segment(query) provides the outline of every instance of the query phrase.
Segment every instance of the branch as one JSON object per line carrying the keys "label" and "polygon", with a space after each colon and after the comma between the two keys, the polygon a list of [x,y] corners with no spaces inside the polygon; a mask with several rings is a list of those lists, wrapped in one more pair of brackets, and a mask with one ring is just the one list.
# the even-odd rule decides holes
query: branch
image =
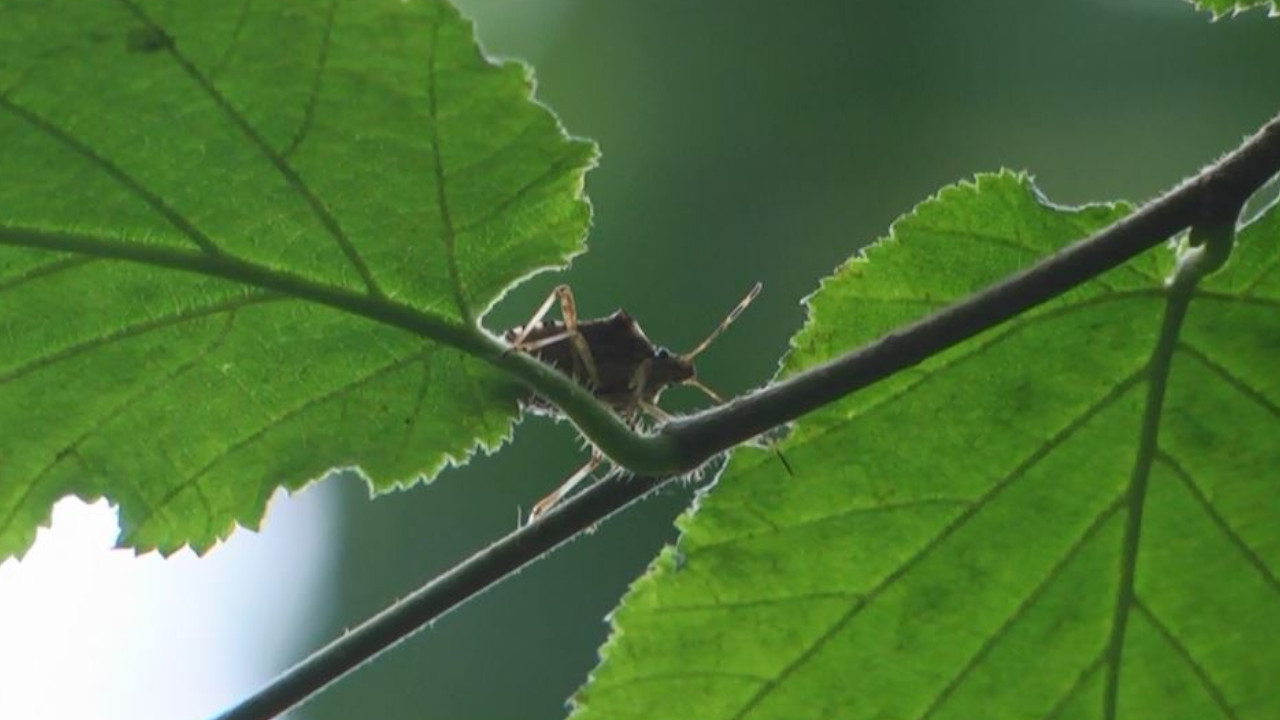
{"label": "branch", "polygon": [[[906,368],[1040,304],[1128,260],[1189,227],[1217,227],[1236,218],[1247,199],[1280,170],[1280,119],[1278,115],[1235,151],[1126,218],[983,291],[837,359],[705,413],[668,423],[656,436],[640,439],[678,451],[669,469],[654,473],[668,478],[627,478],[617,473],[565,503],[535,523],[523,527],[476,554],[319,651],[222,715],[216,720],[264,720],[284,712],[501,579],[683,472],[698,466],[726,449]],[[588,438],[628,468],[613,452],[621,446],[630,456],[643,446],[632,433],[597,432],[586,429]],[[525,355],[514,353],[488,357],[499,366],[524,365]],[[576,407],[565,409],[577,423]]]}
{"label": "branch", "polygon": [[670,438],[683,462],[679,470],[690,469],[719,453],[909,367],[1019,315],[1127,261],[1191,226],[1212,226],[1235,221],[1246,200],[1280,170],[1280,119],[1277,115],[1236,150],[1171,191],[1101,231],[984,290],[849,353],[719,407],[663,426],[659,436]]}
{"label": "branch", "polygon": [[362,664],[534,560],[664,484],[669,478],[636,478],[615,472],[536,521],[511,533],[457,565],[300,662],[254,694],[218,716],[213,720],[268,720],[290,710]]}

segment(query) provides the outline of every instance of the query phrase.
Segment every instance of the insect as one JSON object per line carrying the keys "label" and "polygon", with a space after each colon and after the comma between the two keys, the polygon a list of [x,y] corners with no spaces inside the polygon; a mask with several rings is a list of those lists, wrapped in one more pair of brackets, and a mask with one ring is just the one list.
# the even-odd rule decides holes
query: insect
{"label": "insect", "polygon": [[[579,320],[572,290],[566,284],[556,287],[527,323],[507,331],[504,336],[511,350],[526,352],[572,378],[635,427],[645,415],[661,423],[672,418],[656,404],[662,393],[673,384],[688,385],[701,391],[718,404],[724,402],[720,396],[697,379],[694,359],[722,333],[758,295],[762,286],[757,282],[750,291],[707,337],[689,352],[676,354],[652,342],[633,318],[621,309],[604,318]],[[590,461],[535,505],[530,514],[531,522],[547,512],[603,463],[603,454],[593,446]],[[535,394],[524,402],[526,407],[536,412],[558,416],[557,408]],[[563,320],[544,322],[545,316],[558,301]]]}

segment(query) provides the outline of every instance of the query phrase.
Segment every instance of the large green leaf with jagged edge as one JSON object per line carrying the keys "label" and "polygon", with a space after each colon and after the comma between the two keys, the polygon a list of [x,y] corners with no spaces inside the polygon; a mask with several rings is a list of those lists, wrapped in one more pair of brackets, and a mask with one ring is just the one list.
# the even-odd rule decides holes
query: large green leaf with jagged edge
{"label": "large green leaf with jagged edge", "polygon": [[1202,10],[1207,10],[1213,13],[1215,19],[1229,14],[1234,15],[1255,8],[1267,8],[1272,16],[1280,14],[1280,0],[1186,0]]}
{"label": "large green leaf with jagged edge", "polygon": [[[1199,288],[1182,331],[1171,340],[1172,370],[1161,410],[1151,403],[1147,369],[1156,353],[1173,254],[1164,247],[926,362],[802,419],[778,446],[795,476],[770,451],[739,449],[716,484],[679,523],[684,534],[632,588],[613,616],[614,633],[591,680],[576,698],[575,720],[867,718],[1105,718],[1108,701],[1119,718],[1280,718],[1280,592],[1280,211],[1274,209],[1244,230],[1231,263]],[[946,189],[895,224],[889,237],[839,269],[809,301],[810,318],[782,365],[784,376],[845,351],[995,281],[1126,213],[1127,206],[1057,207],[1045,204],[1027,178],[1004,173]],[[1159,431],[1150,465],[1138,453],[1144,419]]]}
{"label": "large green leaf with jagged edge", "polygon": [[[123,544],[142,549],[206,548],[237,524],[256,526],[275,487],[296,488],[334,467],[359,467],[378,490],[413,481],[480,447],[493,448],[509,433],[519,389],[487,366],[444,345],[281,291],[255,287],[253,272],[288,278],[288,287],[368,299],[374,308],[396,303],[438,325],[468,329],[508,285],[538,269],[561,264],[580,250],[590,214],[580,189],[595,148],[566,137],[551,112],[531,100],[531,73],[519,63],[492,64],[478,51],[470,24],[443,0],[267,0],[227,2],[0,0],[0,558],[23,550],[60,496],[107,497],[120,505]],[[221,278],[148,265],[157,255],[232,269]],[[79,240],[86,252],[58,251],[63,241]]]}

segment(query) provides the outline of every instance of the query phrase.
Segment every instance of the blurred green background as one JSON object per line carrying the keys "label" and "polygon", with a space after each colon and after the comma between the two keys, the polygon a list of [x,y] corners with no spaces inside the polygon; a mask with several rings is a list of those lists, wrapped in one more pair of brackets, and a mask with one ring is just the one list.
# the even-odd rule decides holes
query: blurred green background
{"label": "blurred green background", "polygon": [[[623,306],[641,320],[650,337],[677,350],[692,347],[757,279],[766,287],[757,302],[699,363],[703,380],[730,395],[766,382],[804,314],[799,302],[825,274],[938,188],[981,171],[1007,167],[1032,171],[1048,197],[1059,203],[1149,198],[1230,148],[1280,108],[1280,24],[1259,13],[1213,23],[1178,0],[919,2],[810,1],[801,3],[550,0],[461,0],[491,54],[527,59],[537,70],[539,99],[554,108],[572,133],[598,140],[604,159],[587,180],[596,215],[589,250],[562,276],[540,275],[509,295],[486,320],[491,330],[521,323],[557,281],[571,282],[584,316],[599,316]],[[583,682],[607,633],[606,615],[661,545],[674,539],[671,523],[694,491],[684,486],[650,499],[493,589],[332,688],[294,715],[310,720],[431,718],[551,720],[565,716],[565,699]],[[586,454],[569,425],[527,419],[504,452],[444,473],[434,484],[370,500],[364,485],[349,477],[325,482],[341,499],[341,551],[327,599],[333,610],[297,658],[516,526],[517,507],[528,507],[584,462]],[[696,406],[697,394],[672,391],[663,401],[670,409]]]}

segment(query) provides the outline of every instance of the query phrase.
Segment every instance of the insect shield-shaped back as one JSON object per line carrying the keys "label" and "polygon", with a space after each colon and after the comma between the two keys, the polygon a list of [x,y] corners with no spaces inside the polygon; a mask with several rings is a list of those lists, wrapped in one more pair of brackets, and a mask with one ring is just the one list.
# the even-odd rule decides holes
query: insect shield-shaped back
{"label": "insect shield-shaped back", "polygon": [[[560,321],[541,323],[524,334],[523,346],[531,348],[530,353],[591,390],[596,397],[625,417],[637,411],[639,401],[653,402],[668,385],[685,381],[695,375],[692,362],[654,345],[633,318],[622,309],[609,316],[576,323],[577,331],[590,353],[595,372],[593,377],[589,363],[572,340],[565,323]],[[527,407],[538,412],[557,415],[557,409],[535,394],[526,401]],[[522,327],[506,332],[506,339],[512,343],[523,331]]]}
{"label": "insect shield-shaped back", "polygon": [[[659,420],[669,418],[655,403],[663,391],[672,384],[686,384],[701,390],[718,403],[723,402],[719,396],[697,380],[693,359],[711,344],[758,294],[761,287],[759,282],[706,338],[688,353],[677,355],[653,343],[629,314],[620,309],[606,318],[580,321],[571,289],[564,285],[556,288],[525,325],[506,332],[504,336],[513,350],[526,352],[572,378],[625,418],[633,419],[642,411]],[[532,410],[558,416],[557,409],[540,396],[530,395],[524,404]],[[558,299],[563,317],[562,321],[543,322],[544,317]]]}

